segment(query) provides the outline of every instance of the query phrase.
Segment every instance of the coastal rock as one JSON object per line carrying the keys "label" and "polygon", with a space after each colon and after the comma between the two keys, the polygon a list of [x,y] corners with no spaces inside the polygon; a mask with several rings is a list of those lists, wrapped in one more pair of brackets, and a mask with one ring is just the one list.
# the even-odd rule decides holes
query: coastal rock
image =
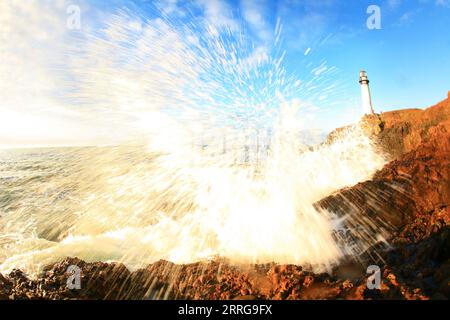
{"label": "coastal rock", "polygon": [[446,127],[448,133],[448,125],[450,118],[450,98],[448,98],[425,110],[417,109],[406,109],[387,112],[374,116],[367,116],[363,118],[362,125],[366,132],[375,139],[378,144],[385,153],[390,155],[391,159],[395,159],[418,148],[421,144],[433,139],[436,134],[437,126]]}
{"label": "coastal rock", "polygon": [[[224,260],[177,265],[167,261],[158,261],[144,268],[131,272],[123,264],[97,262],[89,263],[76,258],[68,258],[58,263],[46,267],[38,278],[33,280],[19,270],[15,270],[8,275],[0,275],[0,299],[234,299],[238,300],[257,299],[432,299],[450,299],[450,98],[426,110],[401,110],[365,117],[360,125],[380,148],[389,154],[392,160],[369,180],[339,191],[315,203],[317,209],[326,210],[340,216],[347,216],[348,233],[341,235],[356,240],[363,240],[365,234],[371,234],[375,237],[383,231],[389,244],[388,248],[381,242],[364,249],[358,258],[345,261],[328,273],[316,274],[309,271],[306,266],[266,264],[262,265],[240,266],[233,265]],[[378,289],[368,289],[367,282],[366,266],[375,263],[381,267],[381,283]],[[81,269],[81,290],[67,288],[68,268],[74,265]],[[327,140],[331,141],[339,133],[337,129]]]}

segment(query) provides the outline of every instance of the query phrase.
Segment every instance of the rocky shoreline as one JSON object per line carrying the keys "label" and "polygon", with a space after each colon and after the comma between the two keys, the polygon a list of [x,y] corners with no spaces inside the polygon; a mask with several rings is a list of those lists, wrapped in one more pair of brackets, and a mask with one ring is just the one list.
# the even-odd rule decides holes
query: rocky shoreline
{"label": "rocky shoreline", "polygon": [[[18,269],[7,275],[0,275],[0,299],[249,299],[450,299],[450,96],[449,92],[449,98],[425,110],[401,110],[363,118],[362,126],[384,152],[388,153],[392,160],[370,180],[339,191],[319,201],[316,207],[343,214],[351,214],[356,222],[376,221],[378,225],[384,225],[394,233],[389,240],[391,249],[371,248],[362,255],[364,262],[351,260],[343,263],[329,273],[315,274],[295,265],[270,265],[234,266],[224,261],[201,262],[187,265],[176,265],[166,261],[160,261],[132,273],[121,263],[88,263],[75,258],[70,258],[45,268],[37,279],[32,280]],[[381,267],[381,287],[371,290],[367,286],[366,266],[373,263]],[[67,288],[68,268],[71,264],[81,268],[81,290]],[[339,135],[338,129],[328,139],[332,139]],[[367,221],[361,220],[357,217],[366,217]]]}
{"label": "rocky shoreline", "polygon": [[[68,258],[45,269],[38,279],[30,280],[21,270],[15,270],[5,277],[0,275],[0,299],[37,299],[64,300],[77,299],[86,300],[109,299],[117,300],[128,299],[195,299],[222,300],[285,299],[289,300],[310,299],[415,299],[419,300],[438,299],[448,299],[450,295],[449,285],[450,277],[450,228],[447,226],[427,239],[416,243],[400,245],[395,249],[385,254],[386,263],[381,266],[381,288],[372,290],[367,287],[368,276],[363,265],[355,261],[342,264],[330,273],[315,274],[295,265],[256,265],[241,267],[229,265],[224,261],[216,261],[183,265],[178,265],[165,261],[160,261],[131,273],[122,263],[88,263],[76,258]],[[71,274],[66,271],[72,264],[81,268],[81,289],[68,289],[67,282]]]}

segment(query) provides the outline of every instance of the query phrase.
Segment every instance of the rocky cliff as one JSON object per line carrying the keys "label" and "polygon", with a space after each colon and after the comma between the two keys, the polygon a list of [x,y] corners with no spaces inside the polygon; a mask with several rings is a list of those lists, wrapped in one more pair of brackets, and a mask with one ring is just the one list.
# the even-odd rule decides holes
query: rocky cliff
{"label": "rocky cliff", "polygon": [[[389,250],[378,250],[377,246],[367,251],[367,260],[382,264],[385,268],[394,270],[396,281],[404,283],[405,287],[413,288],[418,292],[424,292],[433,297],[449,298],[450,270],[450,146],[450,92],[449,98],[425,110],[403,110],[390,112],[374,116],[366,116],[362,121],[361,125],[376,142],[381,150],[388,154],[392,160],[370,180],[342,190],[319,201],[316,205],[341,215],[350,214],[356,222],[367,223],[363,218],[369,217],[369,221],[389,229],[392,235],[388,241],[393,247]],[[339,132],[332,133],[330,139]],[[403,297],[412,297],[404,294]]]}
{"label": "rocky cliff", "polygon": [[[358,259],[348,259],[329,273],[314,274],[300,266],[288,265],[258,265],[243,267],[232,266],[223,261],[185,265],[175,265],[169,262],[161,261],[131,273],[122,264],[86,263],[72,257],[48,267],[37,280],[30,280],[19,269],[6,276],[0,275],[0,299],[142,299],[146,298],[195,299],[415,299],[448,299],[450,295],[450,94],[449,98],[425,110],[413,109],[388,112],[363,118],[360,124],[382,151],[388,154],[391,161],[370,180],[339,191],[316,203],[317,208],[331,211],[337,214],[350,216],[349,225],[353,229],[359,225],[367,232],[377,232],[376,228],[383,228],[389,233],[388,246],[381,243],[366,249]],[[68,266],[76,264],[82,269],[82,290],[69,290],[66,285]],[[379,289],[369,290],[367,284],[366,266],[375,263],[382,268],[382,281]],[[337,130],[329,136],[328,141],[340,134],[341,130]]]}

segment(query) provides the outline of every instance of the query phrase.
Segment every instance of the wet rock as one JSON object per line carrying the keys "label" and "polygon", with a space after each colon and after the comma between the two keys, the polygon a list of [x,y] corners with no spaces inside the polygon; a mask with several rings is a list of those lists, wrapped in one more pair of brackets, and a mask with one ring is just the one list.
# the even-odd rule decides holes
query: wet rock
{"label": "wet rock", "polygon": [[0,274],[0,300],[5,300],[9,299],[10,293],[11,295],[11,291],[13,284],[8,279],[4,277]]}
{"label": "wet rock", "polygon": [[[181,265],[176,265],[167,261],[159,261],[141,269],[131,272],[121,263],[88,263],[76,258],[68,258],[58,263],[46,267],[36,280],[30,280],[21,270],[15,270],[8,275],[0,275],[0,299],[232,299],[242,300],[259,299],[450,299],[450,98],[427,110],[403,110],[365,117],[362,122],[363,129],[374,139],[381,149],[389,153],[392,160],[370,180],[343,189],[315,203],[316,208],[333,212],[341,216],[349,216],[349,230],[360,230],[363,226],[365,231],[376,235],[382,230],[389,234],[390,247],[378,243],[362,251],[356,259],[350,258],[344,261],[329,274],[314,274],[305,266],[266,264],[239,267],[222,260]],[[373,263],[378,264],[382,270],[381,284],[378,289],[368,289],[367,282],[366,266]],[[81,290],[75,290],[67,288],[68,269],[71,265],[81,268]],[[356,241],[361,238],[361,233],[351,231],[339,236]]]}

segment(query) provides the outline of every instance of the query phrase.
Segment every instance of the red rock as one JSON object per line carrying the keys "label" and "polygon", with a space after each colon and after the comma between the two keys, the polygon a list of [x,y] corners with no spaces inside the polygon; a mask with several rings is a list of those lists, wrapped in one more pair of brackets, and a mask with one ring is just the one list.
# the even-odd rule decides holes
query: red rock
{"label": "red rock", "polygon": [[305,287],[309,287],[314,281],[314,277],[310,275],[307,275],[304,279],[303,286]]}
{"label": "red rock", "polygon": [[[45,268],[41,276],[35,280],[29,280],[25,274],[17,270],[5,277],[0,274],[0,299],[228,299],[405,299],[450,299],[450,94],[448,99],[426,110],[403,110],[384,113],[378,116],[368,116],[363,119],[362,126],[373,138],[381,149],[388,152],[392,160],[369,180],[339,191],[319,201],[315,206],[334,212],[339,215],[349,215],[351,223],[362,226],[375,233],[382,228],[390,234],[391,251],[385,251],[381,245],[375,244],[358,257],[368,263],[378,262],[384,271],[380,290],[369,290],[366,285],[367,279],[364,268],[353,260],[346,261],[330,275],[305,272],[301,266],[289,265],[255,265],[244,268],[231,265],[225,261],[179,265],[166,261],[157,261],[146,268],[130,272],[123,264],[87,263],[76,258],[69,258]],[[67,269],[71,265],[78,265],[82,270],[82,289],[78,291],[66,289]]]}

